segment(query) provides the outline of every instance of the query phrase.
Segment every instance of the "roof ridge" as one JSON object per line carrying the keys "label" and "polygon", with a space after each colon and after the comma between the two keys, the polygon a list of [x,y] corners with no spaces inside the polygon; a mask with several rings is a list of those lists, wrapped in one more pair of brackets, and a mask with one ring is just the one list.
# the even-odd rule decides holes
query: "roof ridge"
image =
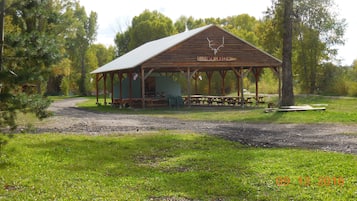
{"label": "roof ridge", "polygon": [[[146,61],[152,58],[178,44],[205,30],[216,25],[210,24],[194,29],[176,34],[162,38],[150,41],[134,49],[125,54],[102,66],[91,72],[91,74],[101,73],[102,72],[106,72],[123,69],[128,69],[133,68],[140,65]],[[124,61],[121,60],[126,60],[126,66],[123,66]],[[153,49],[158,50],[153,52],[148,50],[152,50]],[[161,44],[166,43],[163,45]]]}

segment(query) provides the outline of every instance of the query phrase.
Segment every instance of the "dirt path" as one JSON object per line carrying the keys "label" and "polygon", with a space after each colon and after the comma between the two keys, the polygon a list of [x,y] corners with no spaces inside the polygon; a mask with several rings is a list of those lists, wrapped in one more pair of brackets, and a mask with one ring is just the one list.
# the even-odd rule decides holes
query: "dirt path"
{"label": "dirt path", "polygon": [[154,117],[142,115],[112,114],[97,113],[80,109],[75,107],[76,103],[86,100],[84,98],[73,98],[54,102],[50,108],[56,115],[46,120],[42,124],[37,126],[37,132],[83,133],[95,135],[113,133],[131,133],[161,130],[184,130],[220,136],[224,138],[253,146],[266,147],[298,147],[334,151],[357,154],[357,125],[351,126],[339,124],[272,124],[262,123],[258,124],[254,123],[240,123],[197,121],[188,121],[175,119]]}

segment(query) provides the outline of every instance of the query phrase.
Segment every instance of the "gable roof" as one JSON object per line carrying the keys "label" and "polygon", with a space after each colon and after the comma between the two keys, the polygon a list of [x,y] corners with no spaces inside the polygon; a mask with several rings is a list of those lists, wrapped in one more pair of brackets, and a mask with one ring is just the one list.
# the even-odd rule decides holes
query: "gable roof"
{"label": "gable roof", "polygon": [[233,36],[237,39],[249,46],[257,50],[272,60],[276,63],[281,63],[280,60],[265,52],[259,49],[253,45],[215,25],[207,25],[205,26],[188,31],[149,42],[146,43],[106,64],[91,72],[91,74],[95,74],[115,71],[122,70],[131,69],[139,66],[151,59],[157,56],[175,46],[191,38],[208,29],[212,27],[216,27]]}
{"label": "gable roof", "polygon": [[100,73],[127,69],[134,68],[170,48],[203,31],[215,25],[208,25],[202,27],[185,32],[174,35],[160,39],[148,42],[125,54],[118,58],[110,62],[91,72],[91,74],[95,74]]}

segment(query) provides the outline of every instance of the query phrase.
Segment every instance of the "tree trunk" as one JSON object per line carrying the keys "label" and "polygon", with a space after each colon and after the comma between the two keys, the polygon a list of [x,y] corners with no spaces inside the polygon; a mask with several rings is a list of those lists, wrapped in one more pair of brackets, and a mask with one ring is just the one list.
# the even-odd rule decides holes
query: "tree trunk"
{"label": "tree trunk", "polygon": [[283,0],[284,6],[284,10],[283,33],[283,50],[282,57],[283,55],[282,72],[282,96],[281,105],[284,106],[289,106],[294,105],[293,81],[292,70],[292,21],[291,17],[293,13],[293,0]]}
{"label": "tree trunk", "polygon": [[56,76],[50,75],[48,79],[46,89],[46,95],[62,95],[62,94],[66,93],[64,92],[61,94],[61,85],[63,78],[63,76],[61,75]]}
{"label": "tree trunk", "polygon": [[0,13],[0,71],[3,71],[3,59],[4,43],[4,30],[5,20],[4,22],[5,16],[5,0],[2,0],[1,4],[0,5],[1,6]]}
{"label": "tree trunk", "polygon": [[81,57],[81,75],[79,88],[80,92],[81,95],[86,96],[87,94],[86,81],[86,77],[85,60],[85,53],[83,53],[83,55]]}

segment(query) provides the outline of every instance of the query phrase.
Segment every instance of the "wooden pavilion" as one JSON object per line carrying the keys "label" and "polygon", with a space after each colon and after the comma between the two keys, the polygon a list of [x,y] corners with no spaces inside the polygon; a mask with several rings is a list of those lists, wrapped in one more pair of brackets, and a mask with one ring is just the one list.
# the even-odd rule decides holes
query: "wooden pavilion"
{"label": "wooden pavilion", "polygon": [[[243,90],[243,78],[249,73],[253,73],[256,83],[256,87],[255,100],[259,103],[258,83],[261,72],[263,68],[271,68],[279,78],[279,86],[277,87],[280,95],[281,88],[280,75],[281,61],[247,42],[215,25],[208,25],[203,27],[195,29],[157,40],[149,42],[139,47],[93,71],[91,74],[95,74],[97,105],[99,102],[99,89],[98,84],[100,80],[104,80],[104,104],[107,104],[107,79],[110,79],[111,104],[120,104],[139,105],[144,107],[167,100],[168,97],[163,96],[159,97],[149,93],[152,80],[150,77],[155,73],[184,73],[187,79],[187,95],[185,104],[191,105],[197,97],[191,94],[191,80],[194,79],[196,85],[199,78],[199,73],[205,73],[208,80],[208,96],[207,103],[215,99],[211,96],[211,80],[214,72],[218,72],[222,79],[222,97],[225,96],[224,88],[226,75],[228,71],[233,71],[236,76],[238,92],[236,99],[224,99],[244,106],[245,100]],[[134,95],[134,81],[139,83],[139,94]],[[118,76],[119,81],[115,86],[114,82],[114,76]]]}

